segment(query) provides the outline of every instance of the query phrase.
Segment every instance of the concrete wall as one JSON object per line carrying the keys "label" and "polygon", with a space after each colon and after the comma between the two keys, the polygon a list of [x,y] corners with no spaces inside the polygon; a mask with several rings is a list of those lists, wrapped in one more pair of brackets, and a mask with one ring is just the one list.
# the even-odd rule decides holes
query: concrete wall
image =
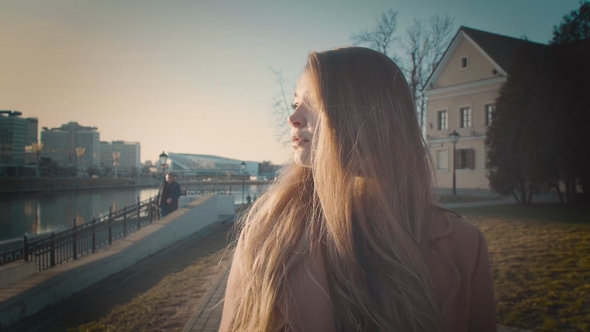
{"label": "concrete wall", "polygon": [[98,252],[48,270],[38,272],[6,288],[0,289],[0,328],[8,326],[72,295],[114,274],[194,233],[219,223],[222,218],[226,218],[234,214],[233,196],[225,195],[210,195],[197,198],[178,210],[130,235],[126,238],[115,241],[112,246],[105,248]]}
{"label": "concrete wall", "polygon": [[0,288],[7,287],[12,284],[29,276],[37,272],[34,262],[26,262],[21,260],[0,267]]}

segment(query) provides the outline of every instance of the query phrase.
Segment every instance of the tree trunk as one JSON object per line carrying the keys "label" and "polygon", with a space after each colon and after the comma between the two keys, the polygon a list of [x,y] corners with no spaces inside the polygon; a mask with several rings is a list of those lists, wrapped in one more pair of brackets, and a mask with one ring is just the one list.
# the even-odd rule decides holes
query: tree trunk
{"label": "tree trunk", "polygon": [[526,189],[526,185],[525,181],[521,181],[520,184],[519,193],[521,197],[520,202],[521,204],[525,205],[527,204]]}
{"label": "tree trunk", "polygon": [[517,203],[520,203],[517,193],[513,188],[512,193],[512,194],[515,199]]}
{"label": "tree trunk", "polygon": [[575,183],[575,178],[573,181],[571,178],[567,178],[564,182],[565,182],[566,200],[567,205],[571,206],[575,205],[576,192]]}
{"label": "tree trunk", "polygon": [[420,99],[420,127],[423,131],[425,128],[424,129],[425,122],[425,100],[424,96],[421,96]]}
{"label": "tree trunk", "polygon": [[528,190],[527,205],[530,205],[532,202],[533,186],[531,185],[530,184]]}
{"label": "tree trunk", "polygon": [[561,191],[559,186],[559,182],[558,181],[554,183],[554,187],[556,190],[557,195],[558,193],[558,197],[560,201],[560,204],[565,204],[563,195]]}

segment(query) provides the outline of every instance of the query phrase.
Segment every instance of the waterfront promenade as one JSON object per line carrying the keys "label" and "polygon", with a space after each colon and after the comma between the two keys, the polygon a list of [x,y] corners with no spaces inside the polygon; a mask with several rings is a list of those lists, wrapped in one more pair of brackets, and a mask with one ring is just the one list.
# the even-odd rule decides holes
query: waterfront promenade
{"label": "waterfront promenade", "polygon": [[[145,330],[157,321],[166,320],[157,324],[164,330],[186,331],[217,331],[220,322],[227,278],[230,265],[226,259],[221,264],[214,254],[225,248],[231,239],[231,223],[227,223],[222,227],[203,238],[192,236],[165,251],[110,278],[54,307],[52,312],[45,312],[7,331],[61,331],[78,326],[87,328],[102,326],[117,326],[129,320],[115,317],[139,315],[135,321],[145,322],[142,328],[131,329],[135,331]],[[501,204],[499,201],[446,204],[449,207]],[[183,291],[170,293],[176,284],[182,284]],[[500,331],[504,332],[521,330],[502,327]],[[205,263],[199,263],[204,259],[210,259]],[[124,309],[112,309],[121,305]],[[175,303],[172,307],[169,302]]]}

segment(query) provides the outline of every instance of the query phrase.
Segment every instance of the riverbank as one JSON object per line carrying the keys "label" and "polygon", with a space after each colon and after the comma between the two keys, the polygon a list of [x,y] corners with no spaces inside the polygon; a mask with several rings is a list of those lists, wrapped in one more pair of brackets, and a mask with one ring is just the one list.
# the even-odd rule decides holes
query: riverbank
{"label": "riverbank", "polygon": [[131,178],[87,178],[0,178],[0,195],[12,194],[69,191],[107,189],[128,188],[155,187],[159,184],[155,181],[145,180],[141,181]]}
{"label": "riverbank", "polygon": [[[72,191],[134,188],[156,188],[160,185],[160,180],[150,179],[124,178],[92,178],[0,178],[0,195],[24,194],[33,193]],[[249,180],[243,181],[211,181],[189,180],[179,180],[178,183],[184,188],[194,186],[225,185],[261,185],[269,183],[268,181],[253,181]]]}

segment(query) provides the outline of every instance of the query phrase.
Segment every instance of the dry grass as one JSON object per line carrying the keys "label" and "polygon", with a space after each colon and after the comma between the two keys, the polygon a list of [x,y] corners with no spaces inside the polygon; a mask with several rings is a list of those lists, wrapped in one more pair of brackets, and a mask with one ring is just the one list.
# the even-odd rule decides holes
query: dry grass
{"label": "dry grass", "polygon": [[499,324],[541,331],[590,331],[590,210],[572,210],[556,205],[541,205],[529,207],[509,205],[487,207],[456,209],[481,228],[487,240],[495,286]]}
{"label": "dry grass", "polygon": [[190,316],[196,308],[194,298],[201,298],[211,285],[212,278],[216,273],[221,253],[201,258],[180,272],[171,273],[150,289],[126,303],[116,306],[105,316],[97,320],[82,325],[75,329],[68,329],[69,332],[127,331],[132,332],[180,331]]}
{"label": "dry grass", "polygon": [[[104,297],[112,297],[114,301],[93,304],[104,309],[75,324],[65,324],[79,327],[67,329],[71,332],[84,332],[113,331],[130,332],[181,331],[184,326],[198,307],[203,297],[216,281],[216,277],[227,265],[228,253],[225,249],[229,242],[233,240],[232,223],[226,223],[213,232],[169,256],[166,260],[152,265],[139,276],[131,281],[132,286],[125,286],[115,290],[117,294],[105,294]],[[125,296],[116,296],[120,294]]]}

